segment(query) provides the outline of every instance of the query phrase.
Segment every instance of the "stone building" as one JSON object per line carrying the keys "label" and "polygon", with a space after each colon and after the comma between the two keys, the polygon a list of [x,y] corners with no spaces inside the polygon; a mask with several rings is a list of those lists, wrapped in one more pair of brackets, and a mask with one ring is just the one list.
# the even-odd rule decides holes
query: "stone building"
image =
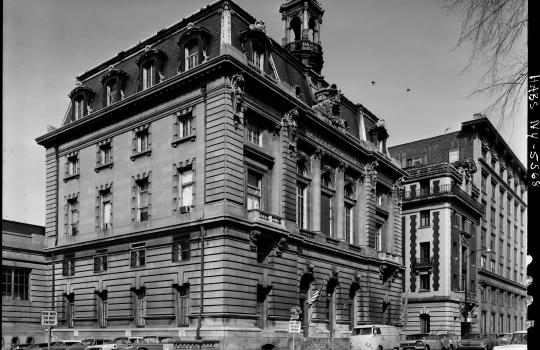
{"label": "stone building", "polygon": [[[457,166],[470,158],[476,164],[477,170],[472,176],[473,187],[480,188],[479,200],[486,209],[476,230],[476,247],[478,251],[470,261],[469,270],[475,268],[477,272],[477,282],[474,289],[479,306],[472,311],[472,327],[482,332],[494,333],[507,332],[524,329],[526,318],[526,289],[525,285],[526,271],[525,257],[527,249],[526,232],[527,208],[526,169],[493,125],[484,115],[475,114],[473,119],[462,123],[461,130],[392,147],[388,151],[406,167],[431,165],[446,162]],[[406,227],[404,231],[409,231],[411,227]]]}
{"label": "stone building", "polygon": [[403,329],[406,333],[420,332],[424,333],[433,332],[467,333],[472,330],[465,311],[466,306],[469,311],[479,304],[476,295],[477,276],[474,254],[478,252],[476,245],[477,228],[485,209],[478,200],[480,191],[472,182],[472,176],[477,170],[474,161],[469,159],[451,164],[445,162],[428,165],[420,165],[406,168],[409,175],[404,186],[403,209],[405,251],[404,256],[406,267],[405,286],[407,297],[405,323]]}
{"label": "stone building", "polygon": [[[352,102],[322,77],[323,55],[319,35],[324,11],[316,0],[289,1],[280,6],[283,22],[283,39],[280,44],[267,35],[264,25],[231,1],[219,0],[78,76],[77,86],[69,93],[70,105],[60,127],[36,139],[46,150],[47,185],[45,244],[47,253],[54,254],[54,299],[61,325],[53,330],[56,337],[105,336],[163,334],[218,340],[223,349],[286,347],[289,342],[288,326],[292,307],[300,306],[305,348],[317,348],[310,340],[333,338],[335,343],[346,343],[350,327],[358,324],[381,323],[399,325],[403,280],[399,178],[405,175],[386,150],[387,131],[383,122],[362,105]],[[312,308],[306,304],[319,288],[323,292]]]}
{"label": "stone building", "polygon": [[8,349],[17,344],[35,343],[47,341],[47,335],[41,324],[41,311],[50,308],[50,276],[48,264],[43,249],[44,227],[7,220],[2,220],[2,349]]}

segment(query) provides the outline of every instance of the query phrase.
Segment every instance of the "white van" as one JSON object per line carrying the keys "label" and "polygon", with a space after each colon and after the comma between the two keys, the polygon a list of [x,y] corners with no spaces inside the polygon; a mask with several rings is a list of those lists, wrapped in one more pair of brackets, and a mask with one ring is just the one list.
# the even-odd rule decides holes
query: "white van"
{"label": "white van", "polygon": [[388,325],[374,325],[355,326],[351,332],[350,339],[351,350],[384,350],[388,349],[393,350],[399,350],[400,343],[399,334],[399,330],[395,327]]}

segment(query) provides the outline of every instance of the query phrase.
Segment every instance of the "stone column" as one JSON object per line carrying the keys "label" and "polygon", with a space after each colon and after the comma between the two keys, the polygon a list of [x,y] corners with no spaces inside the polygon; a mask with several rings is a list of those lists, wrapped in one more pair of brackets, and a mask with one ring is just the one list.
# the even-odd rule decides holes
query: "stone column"
{"label": "stone column", "polygon": [[274,132],[269,132],[271,141],[270,144],[270,153],[275,159],[275,163],[271,172],[270,203],[270,212],[276,215],[283,216],[282,203],[282,187],[283,165],[283,154],[281,151],[282,140],[281,135],[281,129],[277,128]]}
{"label": "stone column", "polygon": [[336,233],[335,237],[340,240],[345,240],[344,229],[344,172],[346,167],[345,163],[341,162],[337,168],[336,181],[336,216]]}
{"label": "stone column", "polygon": [[283,30],[283,37],[282,44],[285,45],[289,40],[288,36],[287,19],[284,15],[282,18]]}
{"label": "stone column", "polygon": [[356,191],[357,204],[355,208],[355,226],[354,241],[353,243],[364,247],[367,243],[366,236],[366,203],[365,196],[366,196],[364,183],[364,179],[363,174],[357,184]]}
{"label": "stone column", "polygon": [[317,149],[314,154],[312,160],[312,189],[311,224],[310,231],[320,232],[321,228],[321,165],[322,151],[319,149]]}
{"label": "stone column", "polygon": [[306,4],[303,9],[303,20],[302,33],[304,33],[304,31],[308,30],[308,13]]}

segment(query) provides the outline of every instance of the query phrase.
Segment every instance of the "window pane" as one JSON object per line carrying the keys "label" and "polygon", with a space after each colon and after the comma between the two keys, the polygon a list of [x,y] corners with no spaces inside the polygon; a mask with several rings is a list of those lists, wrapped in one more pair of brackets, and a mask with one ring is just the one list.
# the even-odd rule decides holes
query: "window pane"
{"label": "window pane", "polygon": [[184,186],[182,189],[181,198],[181,202],[182,206],[191,206],[192,204],[193,196],[192,189],[192,185],[187,185],[189,186]]}

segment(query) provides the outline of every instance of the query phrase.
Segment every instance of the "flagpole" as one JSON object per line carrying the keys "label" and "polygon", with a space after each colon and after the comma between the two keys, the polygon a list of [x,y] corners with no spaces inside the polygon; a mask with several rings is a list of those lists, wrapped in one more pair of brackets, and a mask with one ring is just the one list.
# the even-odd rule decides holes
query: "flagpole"
{"label": "flagpole", "polygon": [[[317,300],[316,300],[307,308],[311,308],[318,299],[322,290],[324,283],[326,280],[326,275],[323,280],[319,289],[318,288],[318,293]],[[313,316],[314,313],[314,309],[313,311],[310,315],[308,321],[307,328],[307,332],[309,338],[309,331],[311,320]]]}

